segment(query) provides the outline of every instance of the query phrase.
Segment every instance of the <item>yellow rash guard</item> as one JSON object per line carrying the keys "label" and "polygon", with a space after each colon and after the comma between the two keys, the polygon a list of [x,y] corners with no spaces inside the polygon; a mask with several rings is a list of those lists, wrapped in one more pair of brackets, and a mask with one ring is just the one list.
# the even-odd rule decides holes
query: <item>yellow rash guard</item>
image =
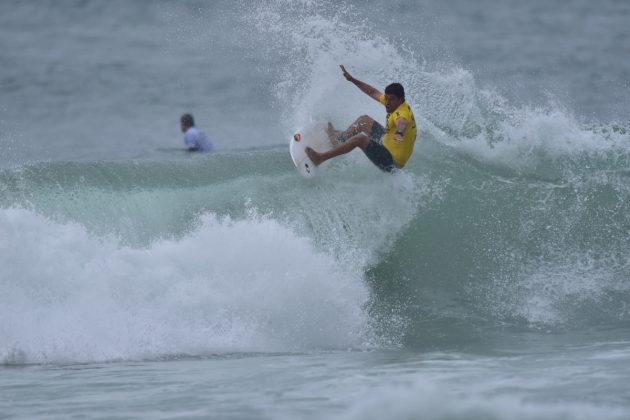
{"label": "yellow rash guard", "polygon": [[[382,144],[391,154],[396,165],[401,168],[405,165],[412,153],[416,138],[417,133],[415,119],[412,111],[407,102],[403,102],[394,112],[387,114],[385,132],[382,139]],[[395,139],[396,130],[395,121],[401,117],[407,120],[407,125],[403,133],[403,137],[400,141]],[[385,96],[381,95],[379,100],[384,106],[385,102]]]}

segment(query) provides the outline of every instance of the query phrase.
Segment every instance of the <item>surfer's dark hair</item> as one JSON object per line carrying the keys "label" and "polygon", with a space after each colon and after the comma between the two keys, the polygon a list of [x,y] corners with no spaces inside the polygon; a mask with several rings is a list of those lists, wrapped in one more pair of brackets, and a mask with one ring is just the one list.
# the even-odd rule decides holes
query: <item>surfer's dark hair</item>
{"label": "surfer's dark hair", "polygon": [[182,115],[180,120],[183,125],[187,127],[194,127],[195,125],[193,116],[189,113],[187,113]]}
{"label": "surfer's dark hair", "polygon": [[385,88],[385,94],[390,94],[394,95],[400,99],[405,100],[405,95],[403,86],[399,83],[392,83]]}

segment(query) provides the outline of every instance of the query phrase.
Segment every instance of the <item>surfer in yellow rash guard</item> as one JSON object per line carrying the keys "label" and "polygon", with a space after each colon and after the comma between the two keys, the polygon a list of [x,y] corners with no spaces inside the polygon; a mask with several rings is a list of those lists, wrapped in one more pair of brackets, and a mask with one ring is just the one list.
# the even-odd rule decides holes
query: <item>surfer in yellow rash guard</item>
{"label": "surfer in yellow rash guard", "polygon": [[345,78],[354,84],[362,91],[385,106],[387,114],[385,127],[366,115],[360,117],[344,131],[336,131],[332,124],[328,123],[327,133],[331,140],[336,146],[326,152],[320,153],[308,147],[304,150],[314,164],[318,165],[329,159],[349,152],[359,146],[371,161],[382,170],[389,172],[396,168],[401,168],[405,165],[412,154],[417,132],[413,112],[405,100],[404,87],[398,83],[393,83],[387,86],[384,94],[373,87],[351,76],[341,64],[341,69]]}

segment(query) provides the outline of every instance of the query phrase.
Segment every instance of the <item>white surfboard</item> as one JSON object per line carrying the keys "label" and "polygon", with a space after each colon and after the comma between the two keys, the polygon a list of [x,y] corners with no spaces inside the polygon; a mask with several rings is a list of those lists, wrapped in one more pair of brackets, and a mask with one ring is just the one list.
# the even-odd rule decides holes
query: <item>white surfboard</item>
{"label": "white surfboard", "polygon": [[331,149],[332,145],[325,130],[326,126],[322,123],[315,123],[305,127],[305,128],[296,132],[291,139],[289,151],[294,164],[302,176],[309,178],[317,175],[325,167],[328,162],[325,162],[316,167],[305,153],[305,148],[310,147],[320,153]]}

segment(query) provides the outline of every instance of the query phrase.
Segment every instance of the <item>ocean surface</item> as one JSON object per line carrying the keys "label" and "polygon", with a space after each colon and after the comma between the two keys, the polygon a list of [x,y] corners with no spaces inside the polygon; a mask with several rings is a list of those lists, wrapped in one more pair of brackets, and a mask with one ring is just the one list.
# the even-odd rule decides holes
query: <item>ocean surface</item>
{"label": "ocean surface", "polygon": [[[100,418],[197,419],[629,419],[630,412],[630,2],[618,0],[518,1],[514,0],[318,1],[21,0],[0,2],[0,419]],[[338,64],[379,89],[394,80],[403,83],[420,131],[410,164],[392,176],[378,171],[358,150],[333,160],[319,178],[299,177],[288,155],[288,139],[300,127],[329,120],[341,128],[365,113],[383,122],[386,112],[342,77]],[[178,117],[189,111],[216,146],[216,154],[185,153]]]}

